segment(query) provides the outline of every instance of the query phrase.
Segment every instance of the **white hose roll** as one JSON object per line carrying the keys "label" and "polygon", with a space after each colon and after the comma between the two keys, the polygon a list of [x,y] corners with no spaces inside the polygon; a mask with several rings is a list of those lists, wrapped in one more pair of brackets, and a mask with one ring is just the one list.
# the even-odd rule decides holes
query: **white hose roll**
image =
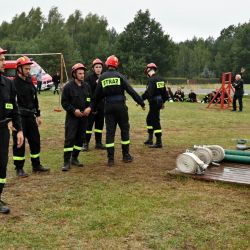
{"label": "white hose roll", "polygon": [[194,174],[203,172],[207,167],[208,165],[206,164],[197,157],[194,153],[186,152],[179,155],[176,160],[176,165],[179,171],[186,173]]}
{"label": "white hose roll", "polygon": [[209,148],[205,147],[200,146],[202,147],[197,147],[194,152],[195,155],[206,164],[210,165],[209,164],[213,161],[213,156],[212,152]]}
{"label": "white hose roll", "polygon": [[213,159],[212,161],[215,162],[220,162],[224,159],[225,155],[225,151],[224,150],[221,146],[217,145],[206,145],[208,146],[204,146],[210,149],[212,151]]}

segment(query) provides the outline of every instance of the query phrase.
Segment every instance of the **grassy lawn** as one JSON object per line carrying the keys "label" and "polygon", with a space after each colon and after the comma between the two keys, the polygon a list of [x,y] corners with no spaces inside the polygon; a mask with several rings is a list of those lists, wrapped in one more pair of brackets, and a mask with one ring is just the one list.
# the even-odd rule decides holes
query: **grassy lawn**
{"label": "grassy lawn", "polygon": [[195,144],[217,144],[227,148],[235,148],[235,138],[242,138],[250,139],[250,97],[244,97],[244,113],[232,112],[228,110],[206,109],[206,104],[176,103],[167,103],[161,117],[164,145],[163,149],[152,151],[142,145],[146,137],[145,120],[148,111],[143,111],[129,98],[127,103],[129,107],[131,130],[131,153],[135,158],[134,162],[128,165],[121,162],[120,132],[118,128],[116,142],[116,165],[113,169],[106,166],[106,152],[94,150],[93,137],[91,141],[91,150],[80,154],[80,159],[85,165],[84,169],[73,167],[67,174],[61,171],[63,159],[64,122],[65,112],[52,112],[58,104],[58,97],[47,91],[39,96],[43,119],[43,124],[41,128],[42,148],[41,156],[43,164],[49,166],[52,171],[48,174],[31,174],[31,170],[28,149],[25,168],[31,175],[27,178],[21,179],[16,178],[11,158],[9,162],[8,177],[8,184],[4,194],[4,199],[10,204],[11,214],[6,216],[0,214],[0,249],[249,249],[250,243],[250,198],[249,187],[212,182],[204,182],[181,178],[174,178],[167,175],[167,170],[174,169],[176,156]]}

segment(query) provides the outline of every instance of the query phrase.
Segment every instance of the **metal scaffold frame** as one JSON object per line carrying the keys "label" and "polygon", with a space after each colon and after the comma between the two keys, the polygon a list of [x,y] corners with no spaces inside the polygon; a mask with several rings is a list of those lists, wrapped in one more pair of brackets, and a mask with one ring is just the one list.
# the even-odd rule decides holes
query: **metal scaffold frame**
{"label": "metal scaffold frame", "polygon": [[232,72],[227,72],[222,74],[222,82],[221,86],[216,92],[216,93],[209,103],[207,107],[208,108],[215,108],[226,109],[230,109],[232,105],[232,96],[231,96],[234,92],[234,90],[232,86]]}

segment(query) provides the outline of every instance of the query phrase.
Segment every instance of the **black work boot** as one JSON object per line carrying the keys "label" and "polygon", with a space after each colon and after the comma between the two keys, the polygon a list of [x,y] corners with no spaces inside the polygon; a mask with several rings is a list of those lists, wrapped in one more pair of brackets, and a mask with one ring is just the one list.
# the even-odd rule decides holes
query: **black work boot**
{"label": "black work boot", "polygon": [[162,148],[162,143],[161,136],[157,136],[159,137],[156,137],[156,143],[152,145],[149,145],[149,148]]}
{"label": "black work boot", "polygon": [[33,166],[33,172],[46,172],[50,171],[50,168],[44,167],[44,166],[40,164],[41,165]]}
{"label": "black work boot", "polygon": [[107,150],[108,160],[107,165],[110,167],[114,165],[114,147],[109,147],[111,148],[107,148]]}
{"label": "black work boot", "polygon": [[22,169],[24,168],[16,168],[16,175],[19,177],[24,178],[30,176]]}
{"label": "black work boot", "polygon": [[1,200],[0,201],[0,213],[7,214],[10,212],[9,206],[8,208],[6,205],[6,203]]}
{"label": "black work boot", "polygon": [[107,166],[108,165],[110,167],[114,166],[114,159],[112,158],[108,158]]}
{"label": "black work boot", "polygon": [[106,150],[105,144],[104,146],[102,143],[102,133],[96,132],[95,133],[95,138],[96,144],[95,149]]}
{"label": "black work boot", "polygon": [[133,161],[133,157],[128,153],[124,155],[123,156],[123,162],[128,163]]}
{"label": "black work boot", "polygon": [[146,145],[153,145],[153,133],[149,133],[148,135],[148,139],[143,143]]}
{"label": "black work boot", "polygon": [[129,144],[127,145],[122,145],[123,162],[128,163],[133,161],[133,157],[129,154]]}
{"label": "black work boot", "polygon": [[76,157],[72,157],[71,160],[71,164],[75,166],[82,167],[83,167],[83,164],[79,162],[78,158]]}
{"label": "black work boot", "polygon": [[67,161],[65,162],[64,163],[64,164],[62,168],[62,171],[69,171],[70,167],[70,163],[71,162]]}
{"label": "black work boot", "polygon": [[96,142],[96,144],[95,149],[104,150],[106,150],[106,147],[100,142]]}
{"label": "black work boot", "polygon": [[89,146],[88,143],[84,143],[86,144],[83,144],[81,151],[84,152],[84,151],[88,151],[89,150]]}

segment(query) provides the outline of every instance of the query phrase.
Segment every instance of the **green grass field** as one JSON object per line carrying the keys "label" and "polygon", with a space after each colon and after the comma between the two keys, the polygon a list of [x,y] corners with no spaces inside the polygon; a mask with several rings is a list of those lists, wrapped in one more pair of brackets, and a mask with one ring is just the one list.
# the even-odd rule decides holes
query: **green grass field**
{"label": "green grass field", "polygon": [[131,153],[135,158],[134,162],[128,165],[121,162],[119,130],[117,130],[116,147],[116,167],[110,169],[106,165],[106,152],[94,150],[93,137],[90,152],[81,154],[79,159],[85,163],[85,168],[72,167],[71,171],[65,173],[61,171],[63,159],[64,122],[65,112],[53,112],[54,108],[58,106],[58,97],[47,91],[39,96],[43,119],[43,124],[41,128],[42,148],[41,157],[43,165],[48,165],[51,169],[50,174],[31,174],[29,152],[27,149],[25,168],[31,175],[27,178],[21,179],[16,178],[11,158],[9,162],[8,177],[8,183],[3,198],[8,202],[11,209],[11,215],[0,215],[0,249],[238,249],[249,249],[250,243],[250,187],[212,182],[204,182],[183,178],[173,178],[168,175],[166,171],[174,168],[176,156],[195,144],[217,144],[227,148],[235,148],[235,138],[242,138],[250,139],[250,97],[244,98],[244,113],[232,112],[228,110],[206,109],[206,104],[176,103],[167,103],[161,117],[163,133],[164,148],[151,151],[142,144],[146,137],[145,118],[148,111],[142,111],[130,98],[128,102],[131,128]]}

